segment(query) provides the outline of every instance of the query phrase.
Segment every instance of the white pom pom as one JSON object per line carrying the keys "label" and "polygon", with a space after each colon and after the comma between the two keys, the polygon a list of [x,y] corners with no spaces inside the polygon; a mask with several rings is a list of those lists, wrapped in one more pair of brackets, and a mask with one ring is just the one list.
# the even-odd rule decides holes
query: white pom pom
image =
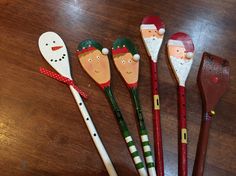
{"label": "white pom pom", "polygon": [[160,28],[158,31],[159,34],[162,35],[165,33],[165,29],[164,28]]}
{"label": "white pom pom", "polygon": [[186,57],[190,59],[193,58],[193,52],[187,52],[186,55]]}
{"label": "white pom pom", "polygon": [[134,62],[135,61],[139,61],[140,59],[140,55],[139,54],[135,54],[133,57]]}
{"label": "white pom pom", "polygon": [[107,48],[103,48],[102,51],[103,54],[106,55],[110,52],[109,51]]}

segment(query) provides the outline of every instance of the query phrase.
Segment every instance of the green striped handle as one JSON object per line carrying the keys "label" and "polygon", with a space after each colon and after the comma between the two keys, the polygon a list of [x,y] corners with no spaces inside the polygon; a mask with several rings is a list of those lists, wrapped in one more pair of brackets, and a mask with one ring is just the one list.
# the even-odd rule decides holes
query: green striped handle
{"label": "green striped handle", "polygon": [[139,123],[139,132],[142,144],[144,154],[146,162],[146,163],[148,170],[149,176],[156,176],[156,172],[154,160],[152,154],[151,146],[150,143],[148,135],[148,132],[146,128],[143,116],[139,99],[137,88],[131,88],[130,91],[135,107],[137,116],[137,119]]}
{"label": "green striped handle", "polygon": [[146,170],[143,162],[136,147],[128,129],[128,128],[122,115],[120,110],[114,97],[112,91],[110,87],[105,87],[104,89],[105,93],[109,100],[112,107],[113,111],[115,114],[120,127],[120,129],[128,147],[134,162],[136,168],[140,176],[147,176],[147,172]]}

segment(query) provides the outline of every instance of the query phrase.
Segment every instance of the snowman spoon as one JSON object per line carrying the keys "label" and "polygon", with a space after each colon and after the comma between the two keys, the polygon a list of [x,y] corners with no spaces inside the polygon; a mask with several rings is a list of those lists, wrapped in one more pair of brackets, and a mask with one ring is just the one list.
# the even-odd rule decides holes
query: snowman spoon
{"label": "snowman spoon", "polygon": [[158,76],[157,63],[159,50],[160,50],[164,35],[165,31],[165,26],[164,24],[158,16],[148,16],[144,18],[140,27],[141,34],[143,39],[146,49],[151,61],[151,71],[152,83],[153,105],[153,122],[154,136],[155,154],[156,168],[158,175],[159,176],[164,176],[164,164],[163,159],[162,138],[161,132],[160,113],[160,103],[159,99],[158,82]]}
{"label": "snowman spoon", "polygon": [[208,140],[210,127],[212,119],[215,114],[213,110],[215,106],[228,87],[229,83],[229,62],[225,59],[210,54],[205,52],[202,57],[201,65],[200,66],[198,76],[198,82],[202,97],[203,101],[203,113],[201,126],[198,143],[194,166],[193,171],[193,176],[203,176],[204,171],[204,167],[207,149]]}
{"label": "snowman spoon", "polygon": [[168,49],[168,53],[171,66],[179,85],[178,88],[179,110],[179,139],[178,137],[179,145],[179,160],[178,164],[179,176],[187,176],[187,135],[186,114],[186,106],[185,87],[185,83],[188,75],[190,71],[193,60],[194,45],[193,44],[192,40],[187,34],[180,32],[173,34],[169,40],[167,45]]}
{"label": "snowman spoon", "polygon": [[139,126],[139,133],[142,143],[142,145],[147,166],[149,174],[149,176],[156,176],[156,172],[154,162],[152,155],[151,146],[149,140],[148,134],[148,130],[146,129],[138,94],[138,90],[137,84],[138,86],[139,66],[139,61],[140,57],[134,45],[129,39],[123,38],[118,38],[113,44],[112,53],[114,62],[117,69],[118,70],[125,81],[127,86],[129,89],[133,102],[135,106],[136,113]]}
{"label": "snowman spoon", "polygon": [[93,40],[85,40],[78,45],[77,52],[78,57],[81,64],[84,69],[93,80],[102,88],[111,104],[113,111],[115,114],[117,120],[120,127],[121,132],[125,140],[133,159],[136,168],[140,176],[147,176],[147,173],[143,163],[136,147],[130,133],[125,121],[112,92],[112,90],[110,84],[110,69],[109,62],[107,54],[108,54],[108,49],[104,48],[103,48],[101,44]]}
{"label": "snowman spoon", "polygon": [[[91,118],[79,93],[78,94],[79,89],[74,85],[71,75],[69,62],[67,50],[64,42],[59,35],[54,32],[44,32],[40,37],[38,43],[40,51],[44,58],[59,74],[54,73],[43,68],[40,69],[40,72],[61,81],[69,85],[69,87],[73,95],[88,129],[95,145],[97,149],[110,176],[117,176],[117,174],[109,157],[96,130]],[[83,93],[80,94],[84,95]]]}

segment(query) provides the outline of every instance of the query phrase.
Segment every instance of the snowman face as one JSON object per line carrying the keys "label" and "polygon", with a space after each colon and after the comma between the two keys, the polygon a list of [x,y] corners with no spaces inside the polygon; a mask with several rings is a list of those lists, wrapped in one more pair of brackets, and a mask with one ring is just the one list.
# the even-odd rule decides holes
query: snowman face
{"label": "snowman face", "polygon": [[96,49],[79,55],[79,60],[82,66],[85,70],[98,84],[102,84],[107,82],[110,81],[110,68],[109,63],[108,56],[101,53],[102,52]]}
{"label": "snowman face", "polygon": [[62,75],[67,77],[71,78],[70,72],[70,68],[68,59],[68,55],[67,50],[65,44],[58,34],[57,34],[53,32],[46,32],[41,35],[38,42],[39,48],[43,56],[50,65]]}
{"label": "snowman face", "polygon": [[122,76],[125,80],[127,84],[132,84],[137,83],[138,79],[139,66],[139,62],[134,61],[131,53],[126,53],[124,54],[115,55],[114,57],[114,61],[116,66],[118,70],[121,74]]}

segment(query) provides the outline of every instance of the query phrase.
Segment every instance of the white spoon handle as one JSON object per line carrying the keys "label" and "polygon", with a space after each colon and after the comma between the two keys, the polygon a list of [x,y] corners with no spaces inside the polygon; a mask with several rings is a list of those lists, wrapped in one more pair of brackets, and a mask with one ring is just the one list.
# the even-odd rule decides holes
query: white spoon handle
{"label": "white spoon handle", "polygon": [[87,127],[95,145],[99,153],[110,176],[117,176],[117,174],[111,161],[102,143],[94,125],[90,116],[81,97],[77,91],[71,86],[69,86],[70,89],[72,93],[79,108],[85,123]]}

